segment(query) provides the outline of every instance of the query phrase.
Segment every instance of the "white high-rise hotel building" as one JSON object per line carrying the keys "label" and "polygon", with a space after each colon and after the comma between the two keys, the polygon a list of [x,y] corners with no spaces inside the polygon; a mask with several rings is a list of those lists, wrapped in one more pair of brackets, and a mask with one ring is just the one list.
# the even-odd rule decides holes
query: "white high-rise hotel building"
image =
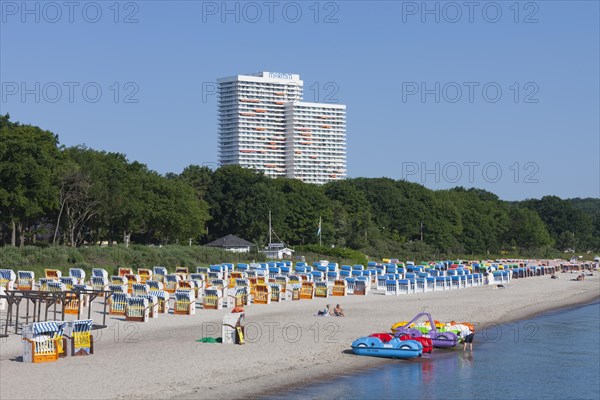
{"label": "white high-rise hotel building", "polygon": [[217,81],[219,90],[218,107],[219,121],[219,160],[221,165],[237,164],[243,167],[263,171],[267,176],[274,177],[286,176],[307,182],[321,184],[346,177],[346,105],[302,102],[303,90],[303,82],[297,74],[261,72],[258,73],[222,78]]}

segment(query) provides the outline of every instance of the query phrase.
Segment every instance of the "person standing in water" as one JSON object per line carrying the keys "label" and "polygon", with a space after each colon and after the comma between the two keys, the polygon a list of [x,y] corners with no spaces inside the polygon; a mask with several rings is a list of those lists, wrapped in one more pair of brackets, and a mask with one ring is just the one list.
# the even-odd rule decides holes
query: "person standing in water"
{"label": "person standing in water", "polygon": [[471,331],[466,329],[462,331],[461,332],[461,336],[463,336],[463,351],[466,351],[466,347],[468,343],[469,345],[469,349],[472,353],[473,349],[474,329]]}

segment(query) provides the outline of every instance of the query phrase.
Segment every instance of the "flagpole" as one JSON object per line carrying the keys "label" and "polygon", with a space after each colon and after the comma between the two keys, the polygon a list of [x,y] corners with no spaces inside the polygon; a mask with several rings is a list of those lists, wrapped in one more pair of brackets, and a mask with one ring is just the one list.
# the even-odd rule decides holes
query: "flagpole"
{"label": "flagpole", "polygon": [[319,245],[322,246],[322,218],[320,215],[319,226]]}
{"label": "flagpole", "polygon": [[269,210],[269,246],[271,245],[272,241],[272,229],[271,214],[271,210]]}

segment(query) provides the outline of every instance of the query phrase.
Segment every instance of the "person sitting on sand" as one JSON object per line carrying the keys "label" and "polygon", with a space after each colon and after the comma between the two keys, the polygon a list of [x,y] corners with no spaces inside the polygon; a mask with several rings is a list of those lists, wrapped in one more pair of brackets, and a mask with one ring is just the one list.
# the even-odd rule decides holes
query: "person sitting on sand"
{"label": "person sitting on sand", "polygon": [[319,312],[315,315],[318,316],[329,316],[330,312],[330,306],[328,305],[326,305],[325,309],[322,311],[317,311]]}
{"label": "person sitting on sand", "polygon": [[340,317],[345,317],[343,310],[340,306],[341,305],[337,304],[333,311],[333,316]]}

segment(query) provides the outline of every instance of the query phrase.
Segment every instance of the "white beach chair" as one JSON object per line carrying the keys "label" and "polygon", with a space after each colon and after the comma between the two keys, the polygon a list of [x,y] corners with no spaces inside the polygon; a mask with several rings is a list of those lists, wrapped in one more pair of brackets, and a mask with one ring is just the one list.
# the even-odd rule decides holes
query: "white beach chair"
{"label": "white beach chair", "polygon": [[68,340],[69,338],[70,346],[70,356],[86,356],[94,353],[94,339],[91,333],[93,325],[93,320],[89,319],[90,320],[76,320],[65,325],[65,335]]}
{"label": "white beach chair", "polygon": [[149,306],[149,302],[147,298],[139,296],[133,296],[127,298],[127,304],[125,318],[126,316],[126,321],[145,322],[149,321],[149,315],[150,311]]}
{"label": "white beach chair", "polygon": [[402,279],[398,280],[398,294],[409,294],[413,292],[413,288],[410,280],[408,279]]}
{"label": "white beach chair", "polygon": [[271,302],[280,302],[282,299],[282,294],[281,285],[277,283],[269,283],[268,285],[270,286],[271,292]]}
{"label": "white beach chair", "polygon": [[385,296],[386,295],[398,295],[399,293],[398,281],[396,280],[386,280]]}
{"label": "white beach chair", "polygon": [[176,291],[175,293],[174,314],[183,315],[195,315],[196,309],[194,291]]}
{"label": "white beach chair", "polygon": [[223,308],[223,301],[222,292],[219,290],[210,288],[206,288],[203,299],[203,309],[214,309],[219,310]]}
{"label": "white beach chair", "polygon": [[104,277],[96,276],[91,276],[90,278],[90,282],[93,290],[98,291],[103,291],[107,290],[108,283],[108,279]]}
{"label": "white beach chair", "polygon": [[24,326],[22,331],[23,351],[23,362],[36,363],[52,362],[58,360],[59,357],[66,356],[66,340],[64,337],[64,328],[66,323],[61,321],[56,321],[52,322],[37,322]]}
{"label": "white beach chair", "polygon": [[125,291],[124,293],[117,292],[113,292],[110,298],[110,302],[109,315],[125,315],[128,303],[129,294]]}
{"label": "white beach chair", "polygon": [[145,295],[150,293],[150,286],[146,284],[139,283],[135,283],[133,284],[132,285],[132,289],[131,294],[134,296],[140,296]]}
{"label": "white beach chair", "polygon": [[85,282],[86,274],[84,270],[80,268],[70,268],[69,271],[69,276],[75,278],[76,282],[76,284],[84,284]]}
{"label": "white beach chair", "polygon": [[138,296],[148,300],[148,302],[149,318],[154,319],[154,318],[158,318],[159,310],[159,303],[158,298],[159,297],[154,294],[143,294]]}
{"label": "white beach chair", "polygon": [[161,266],[154,266],[153,269],[153,280],[163,283],[168,272],[166,268]]}
{"label": "white beach chair", "polygon": [[[35,281],[35,275],[33,271],[17,271],[17,290],[28,291],[33,290]],[[1,283],[0,287],[2,287]]]}

